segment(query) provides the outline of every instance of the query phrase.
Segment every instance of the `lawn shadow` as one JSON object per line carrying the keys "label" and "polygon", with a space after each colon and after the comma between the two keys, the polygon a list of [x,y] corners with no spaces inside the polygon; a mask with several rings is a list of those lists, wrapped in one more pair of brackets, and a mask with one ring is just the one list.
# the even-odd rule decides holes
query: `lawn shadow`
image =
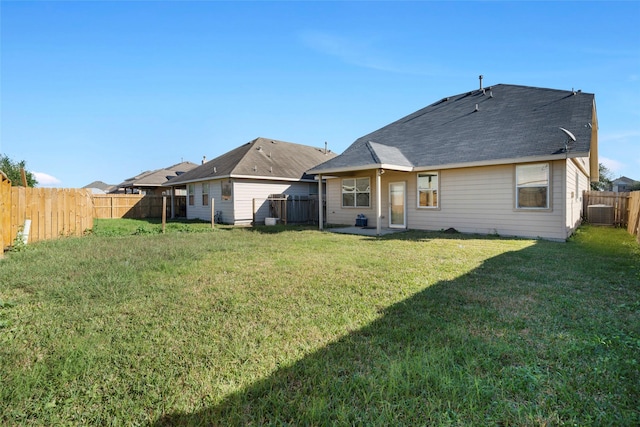
{"label": "lawn shadow", "polygon": [[[552,254],[543,254],[549,245],[538,242],[522,250],[505,253],[485,261],[481,266],[453,280],[443,280],[396,304],[380,310],[378,319],[307,355],[292,365],[280,367],[269,376],[225,397],[221,402],[193,413],[169,413],[156,420],[154,426],[191,425],[205,426],[230,425],[533,425],[561,423],[560,413],[583,410],[582,419],[592,419],[587,408],[571,408],[572,402],[562,402],[561,391],[550,389],[544,373],[556,368],[540,365],[541,361],[554,359],[558,344],[553,336],[544,334],[544,321],[535,319],[538,304],[550,310],[545,316],[559,316],[566,308],[566,300],[556,309],[545,289],[556,288],[555,284],[535,286],[525,278],[516,277],[517,266],[524,261],[544,257],[562,257],[563,250],[551,250]],[[384,239],[425,239],[437,235],[422,232],[387,236]],[[567,317],[569,323],[560,325],[567,341],[571,338],[571,322]],[[564,299],[572,290],[557,289]],[[461,238],[439,233],[436,238]],[[516,271],[508,272],[511,265]]]}

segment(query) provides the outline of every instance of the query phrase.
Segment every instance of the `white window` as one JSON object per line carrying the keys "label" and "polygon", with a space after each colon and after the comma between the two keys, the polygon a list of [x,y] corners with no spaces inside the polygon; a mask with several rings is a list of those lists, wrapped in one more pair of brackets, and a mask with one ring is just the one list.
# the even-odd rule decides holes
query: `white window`
{"label": "white window", "polygon": [[370,177],[364,178],[350,178],[342,180],[342,207],[370,207]]}
{"label": "white window", "polygon": [[195,184],[188,184],[188,204],[192,206],[195,204]]}
{"label": "white window", "polygon": [[222,181],[221,184],[221,196],[222,200],[231,200],[232,196],[232,186],[230,181]]}
{"label": "white window", "polygon": [[519,209],[549,209],[549,195],[550,191],[549,182],[549,163],[538,163],[539,164],[516,165],[516,207]]}
{"label": "white window", "polygon": [[423,173],[418,173],[417,177],[418,197],[418,208],[437,208],[439,203],[438,199],[439,187],[439,177],[437,172],[427,172]]}
{"label": "white window", "polygon": [[208,206],[209,204],[209,183],[203,183],[202,186],[202,205],[204,206]]}

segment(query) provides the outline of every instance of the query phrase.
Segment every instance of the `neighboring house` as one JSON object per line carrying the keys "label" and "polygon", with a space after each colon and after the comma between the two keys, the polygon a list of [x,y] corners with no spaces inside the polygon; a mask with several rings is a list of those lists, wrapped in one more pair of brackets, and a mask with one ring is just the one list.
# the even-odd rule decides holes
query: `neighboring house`
{"label": "neighboring house", "polygon": [[612,191],[617,192],[627,192],[631,191],[632,187],[638,184],[638,182],[625,176],[622,176],[612,181]]}
{"label": "neighboring house", "polygon": [[199,166],[194,163],[186,161],[164,168],[150,171],[146,171],[126,180],[118,185],[119,190],[127,194],[132,194],[155,195],[161,196],[163,192],[171,189],[164,185],[168,180],[185,173]]}
{"label": "neighboring house", "polygon": [[210,203],[212,199],[215,204],[212,209],[220,214],[219,220],[224,223],[238,225],[264,222],[265,217],[269,217],[269,206],[266,199],[271,195],[280,194],[291,196],[301,196],[318,195],[318,183],[313,176],[307,175],[305,171],[335,156],[333,152],[318,148],[260,137],[201,165],[196,168],[169,181],[165,185],[174,187],[187,185],[187,219],[196,219],[211,220],[212,210]]}
{"label": "neighboring house", "polygon": [[117,186],[113,185],[107,184],[101,181],[95,181],[91,183],[82,187],[82,188],[89,189],[91,190],[93,194],[104,194],[109,193],[117,189]]}
{"label": "neighboring house", "polygon": [[445,98],[357,140],[342,154],[308,171],[327,181],[327,224],[354,224],[358,214],[368,217],[368,226],[376,227],[379,235],[381,227],[438,230],[453,228],[464,233],[495,234],[557,240],[566,240],[580,223],[583,191],[589,189],[591,181],[598,181],[597,121],[594,95],[577,91],[558,90],[502,84],[482,89],[482,79],[479,89]]}

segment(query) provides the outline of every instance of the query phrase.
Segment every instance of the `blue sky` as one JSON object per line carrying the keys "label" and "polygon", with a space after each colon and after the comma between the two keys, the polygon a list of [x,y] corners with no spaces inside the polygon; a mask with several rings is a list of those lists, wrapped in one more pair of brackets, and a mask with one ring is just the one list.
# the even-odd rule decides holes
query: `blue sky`
{"label": "blue sky", "polygon": [[640,2],[298,2],[6,1],[1,1],[0,152],[17,161],[26,160],[28,169],[37,174],[41,186],[80,187],[97,179],[114,185],[143,171],[165,167],[186,160],[199,163],[204,155],[209,160],[259,136],[321,147],[327,142],[330,149],[339,154],[358,138],[442,98],[478,88],[478,75],[483,73],[485,86],[502,83],[570,90],[578,89],[595,94],[599,121],[599,157],[615,176],[625,175],[640,181]]}

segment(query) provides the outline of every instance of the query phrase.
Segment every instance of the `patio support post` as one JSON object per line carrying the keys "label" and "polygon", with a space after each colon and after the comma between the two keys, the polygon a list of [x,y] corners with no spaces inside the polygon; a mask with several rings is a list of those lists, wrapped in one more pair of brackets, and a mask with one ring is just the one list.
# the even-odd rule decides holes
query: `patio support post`
{"label": "patio support post", "polygon": [[384,170],[380,168],[377,172],[376,177],[376,223],[377,235],[380,236],[381,234],[381,216],[382,211],[381,206],[381,176],[384,172]]}
{"label": "patio support post", "polygon": [[319,209],[319,230],[323,231],[323,220],[324,222],[323,213],[323,195],[322,180],[322,176],[320,173],[318,176],[318,197],[319,203],[318,201]]}
{"label": "patio support post", "polygon": [[171,187],[171,193],[170,191],[171,200],[170,198],[171,208],[171,219],[174,219],[175,217],[175,213],[174,208],[175,204],[174,199],[175,187]]}

